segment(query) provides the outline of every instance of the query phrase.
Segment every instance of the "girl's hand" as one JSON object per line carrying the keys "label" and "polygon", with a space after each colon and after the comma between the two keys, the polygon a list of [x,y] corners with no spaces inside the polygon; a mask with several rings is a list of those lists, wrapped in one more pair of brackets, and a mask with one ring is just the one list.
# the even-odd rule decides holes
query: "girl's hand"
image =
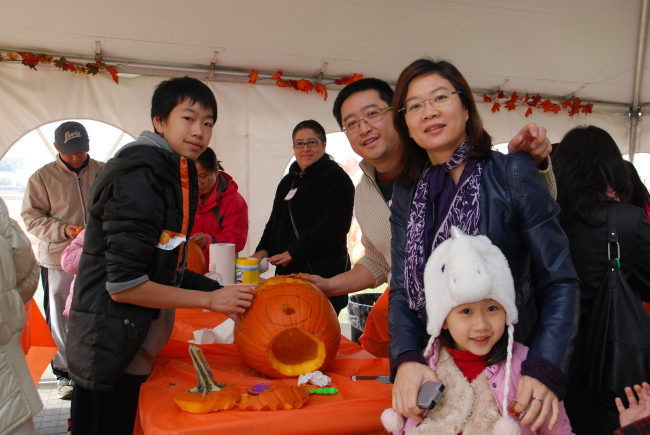
{"label": "girl's hand", "polygon": [[548,427],[551,431],[555,426],[559,417],[559,401],[556,395],[546,386],[538,380],[529,376],[524,376],[519,380],[516,398],[518,402],[515,408],[515,412],[522,412],[530,405],[529,409],[522,420],[519,426],[524,427],[532,423],[530,430],[536,431],[542,426],[551,412],[552,414]]}
{"label": "girl's hand", "polygon": [[411,418],[421,423],[424,419],[420,414],[424,411],[417,406],[417,397],[421,386],[428,381],[439,381],[437,374],[427,366],[417,362],[404,362],[399,366],[395,380],[392,393],[392,408],[398,413],[408,418]]}
{"label": "girl's hand", "polygon": [[197,233],[189,237],[192,239],[198,244],[201,249],[205,249],[207,242],[207,238],[205,234],[203,233]]}
{"label": "girl's hand", "polygon": [[644,382],[642,387],[636,384],[634,388],[639,398],[638,403],[631,387],[626,387],[625,391],[629,404],[629,408],[625,408],[620,398],[616,397],[615,401],[619,414],[619,419],[621,427],[626,426],[637,420],[650,416],[650,384]]}

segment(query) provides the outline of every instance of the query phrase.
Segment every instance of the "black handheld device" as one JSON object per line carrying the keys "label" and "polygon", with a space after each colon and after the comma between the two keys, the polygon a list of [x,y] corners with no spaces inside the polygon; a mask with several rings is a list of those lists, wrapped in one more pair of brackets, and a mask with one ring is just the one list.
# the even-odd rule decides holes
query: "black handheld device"
{"label": "black handheld device", "polygon": [[421,387],[418,394],[417,402],[417,406],[422,409],[430,410],[434,408],[436,404],[440,399],[443,392],[445,388],[443,384],[439,382],[431,381],[426,381]]}

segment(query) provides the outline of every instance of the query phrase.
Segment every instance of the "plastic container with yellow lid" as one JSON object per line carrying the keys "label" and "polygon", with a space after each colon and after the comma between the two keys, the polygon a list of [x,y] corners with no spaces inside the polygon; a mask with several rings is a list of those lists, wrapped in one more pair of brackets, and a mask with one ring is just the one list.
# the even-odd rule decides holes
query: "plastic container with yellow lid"
{"label": "plastic container with yellow lid", "polygon": [[260,269],[259,260],[253,257],[244,257],[236,259],[235,263],[236,275],[236,284],[257,284],[259,281],[259,273]]}

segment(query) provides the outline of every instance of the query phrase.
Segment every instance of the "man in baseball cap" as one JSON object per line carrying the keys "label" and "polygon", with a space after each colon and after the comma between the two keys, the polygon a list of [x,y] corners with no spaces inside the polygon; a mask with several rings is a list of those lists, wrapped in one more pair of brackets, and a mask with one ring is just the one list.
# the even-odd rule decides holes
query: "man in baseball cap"
{"label": "man in baseball cap", "polygon": [[80,122],[69,121],[61,124],[55,131],[54,146],[59,152],[54,161],[38,169],[29,179],[23,201],[22,216],[28,232],[40,239],[38,255],[44,292],[44,306],[48,323],[56,344],[59,349],[52,362],[52,370],[58,380],[58,396],[64,400],[72,397],[72,382],[69,377],[65,345],[67,330],[67,318],[62,315],[74,276],[62,270],[61,255],[64,250],[86,225],[88,216],[87,201],[89,187],[103,163],[89,158],[89,136],[84,126]]}

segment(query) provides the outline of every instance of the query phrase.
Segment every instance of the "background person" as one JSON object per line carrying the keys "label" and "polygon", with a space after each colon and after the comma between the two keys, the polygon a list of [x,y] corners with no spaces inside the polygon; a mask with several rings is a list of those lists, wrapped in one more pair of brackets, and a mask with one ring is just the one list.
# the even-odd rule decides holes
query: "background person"
{"label": "background person", "polygon": [[566,134],[554,156],[554,166],[558,187],[558,202],[561,208],[560,222],[568,237],[571,256],[582,285],[580,301],[581,319],[569,373],[570,382],[565,401],[566,408],[575,431],[578,435],[595,434],[609,434],[618,427],[618,413],[593,400],[586,383],[585,367],[590,364],[583,357],[585,341],[591,332],[587,327],[587,322],[593,309],[593,302],[609,265],[608,254],[608,236],[607,203],[615,207],[617,217],[618,241],[620,248],[620,270],[632,289],[636,290],[644,301],[650,301],[650,224],[644,210],[629,204],[632,193],[632,188],[624,160],[617,145],[607,132],[595,126],[576,127]]}
{"label": "background person", "polygon": [[232,177],[223,171],[215,153],[211,148],[207,148],[195,161],[199,186],[199,201],[192,231],[191,238],[196,241],[203,251],[206,262],[206,269],[209,262],[209,245],[215,243],[235,243],[235,251],[239,252],[244,249],[247,239],[249,225],[248,214],[248,207],[245,200],[238,191],[238,187]]}
{"label": "background person", "polygon": [[[267,257],[270,263],[276,265],[276,275],[285,275],[293,273],[306,273],[315,274],[328,278],[350,269],[350,260],[347,250],[346,241],[352,218],[354,202],[354,185],[342,168],[326,152],[326,134],[324,128],[315,120],[307,120],[299,123],[294,129],[292,135],[294,153],[296,160],[289,168],[289,172],[280,182],[276,191],[272,211],[260,241],[253,256],[261,260]],[[338,314],[347,304],[347,295],[328,297]]]}
{"label": "background person", "polygon": [[[389,307],[391,372],[395,378],[392,407],[401,414],[421,421],[416,404],[417,391],[425,380],[436,380],[436,374],[425,366],[421,351],[428,340],[423,282],[424,267],[433,249],[448,238],[451,226],[456,225],[468,235],[486,235],[506,256],[514,279],[519,321],[515,330],[515,340],[530,346],[517,389],[517,413],[531,406],[521,423],[534,431],[540,428],[551,411],[556,412],[566,390],[568,365],[579,316],[579,283],[570,258],[566,237],[556,220],[559,210],[537,170],[534,159],[528,153],[504,154],[491,150],[491,138],[484,129],[470,87],[460,72],[450,62],[421,59],[412,63],[401,73],[397,83],[393,105],[399,111],[394,124],[403,143],[402,170],[394,188],[391,212],[392,236],[392,273]],[[531,264],[536,274],[535,289],[531,276]],[[537,307],[535,293],[539,296],[543,306]]]}
{"label": "background person", "polygon": [[89,214],[88,207],[88,191],[103,163],[89,158],[89,138],[85,127],[78,122],[70,121],[61,124],[55,131],[54,145],[58,152],[54,162],[47,164],[38,170],[29,178],[23,201],[21,214],[28,232],[39,239],[38,258],[40,266],[45,301],[44,305],[46,318],[58,350],[52,361],[52,370],[58,381],[58,398],[69,399],[72,394],[72,383],[69,376],[66,349],[67,325],[68,319],[63,314],[67,297],[74,276],[62,270],[61,255],[63,251],[86,225]]}
{"label": "background person", "polygon": [[21,345],[21,336],[26,319],[25,304],[31,299],[38,285],[39,268],[35,258],[29,241],[16,222],[10,218],[5,202],[0,198],[0,362],[0,397],[4,398],[0,404],[0,434],[13,435],[36,435],[33,417],[40,412],[43,406],[29,371]]}

